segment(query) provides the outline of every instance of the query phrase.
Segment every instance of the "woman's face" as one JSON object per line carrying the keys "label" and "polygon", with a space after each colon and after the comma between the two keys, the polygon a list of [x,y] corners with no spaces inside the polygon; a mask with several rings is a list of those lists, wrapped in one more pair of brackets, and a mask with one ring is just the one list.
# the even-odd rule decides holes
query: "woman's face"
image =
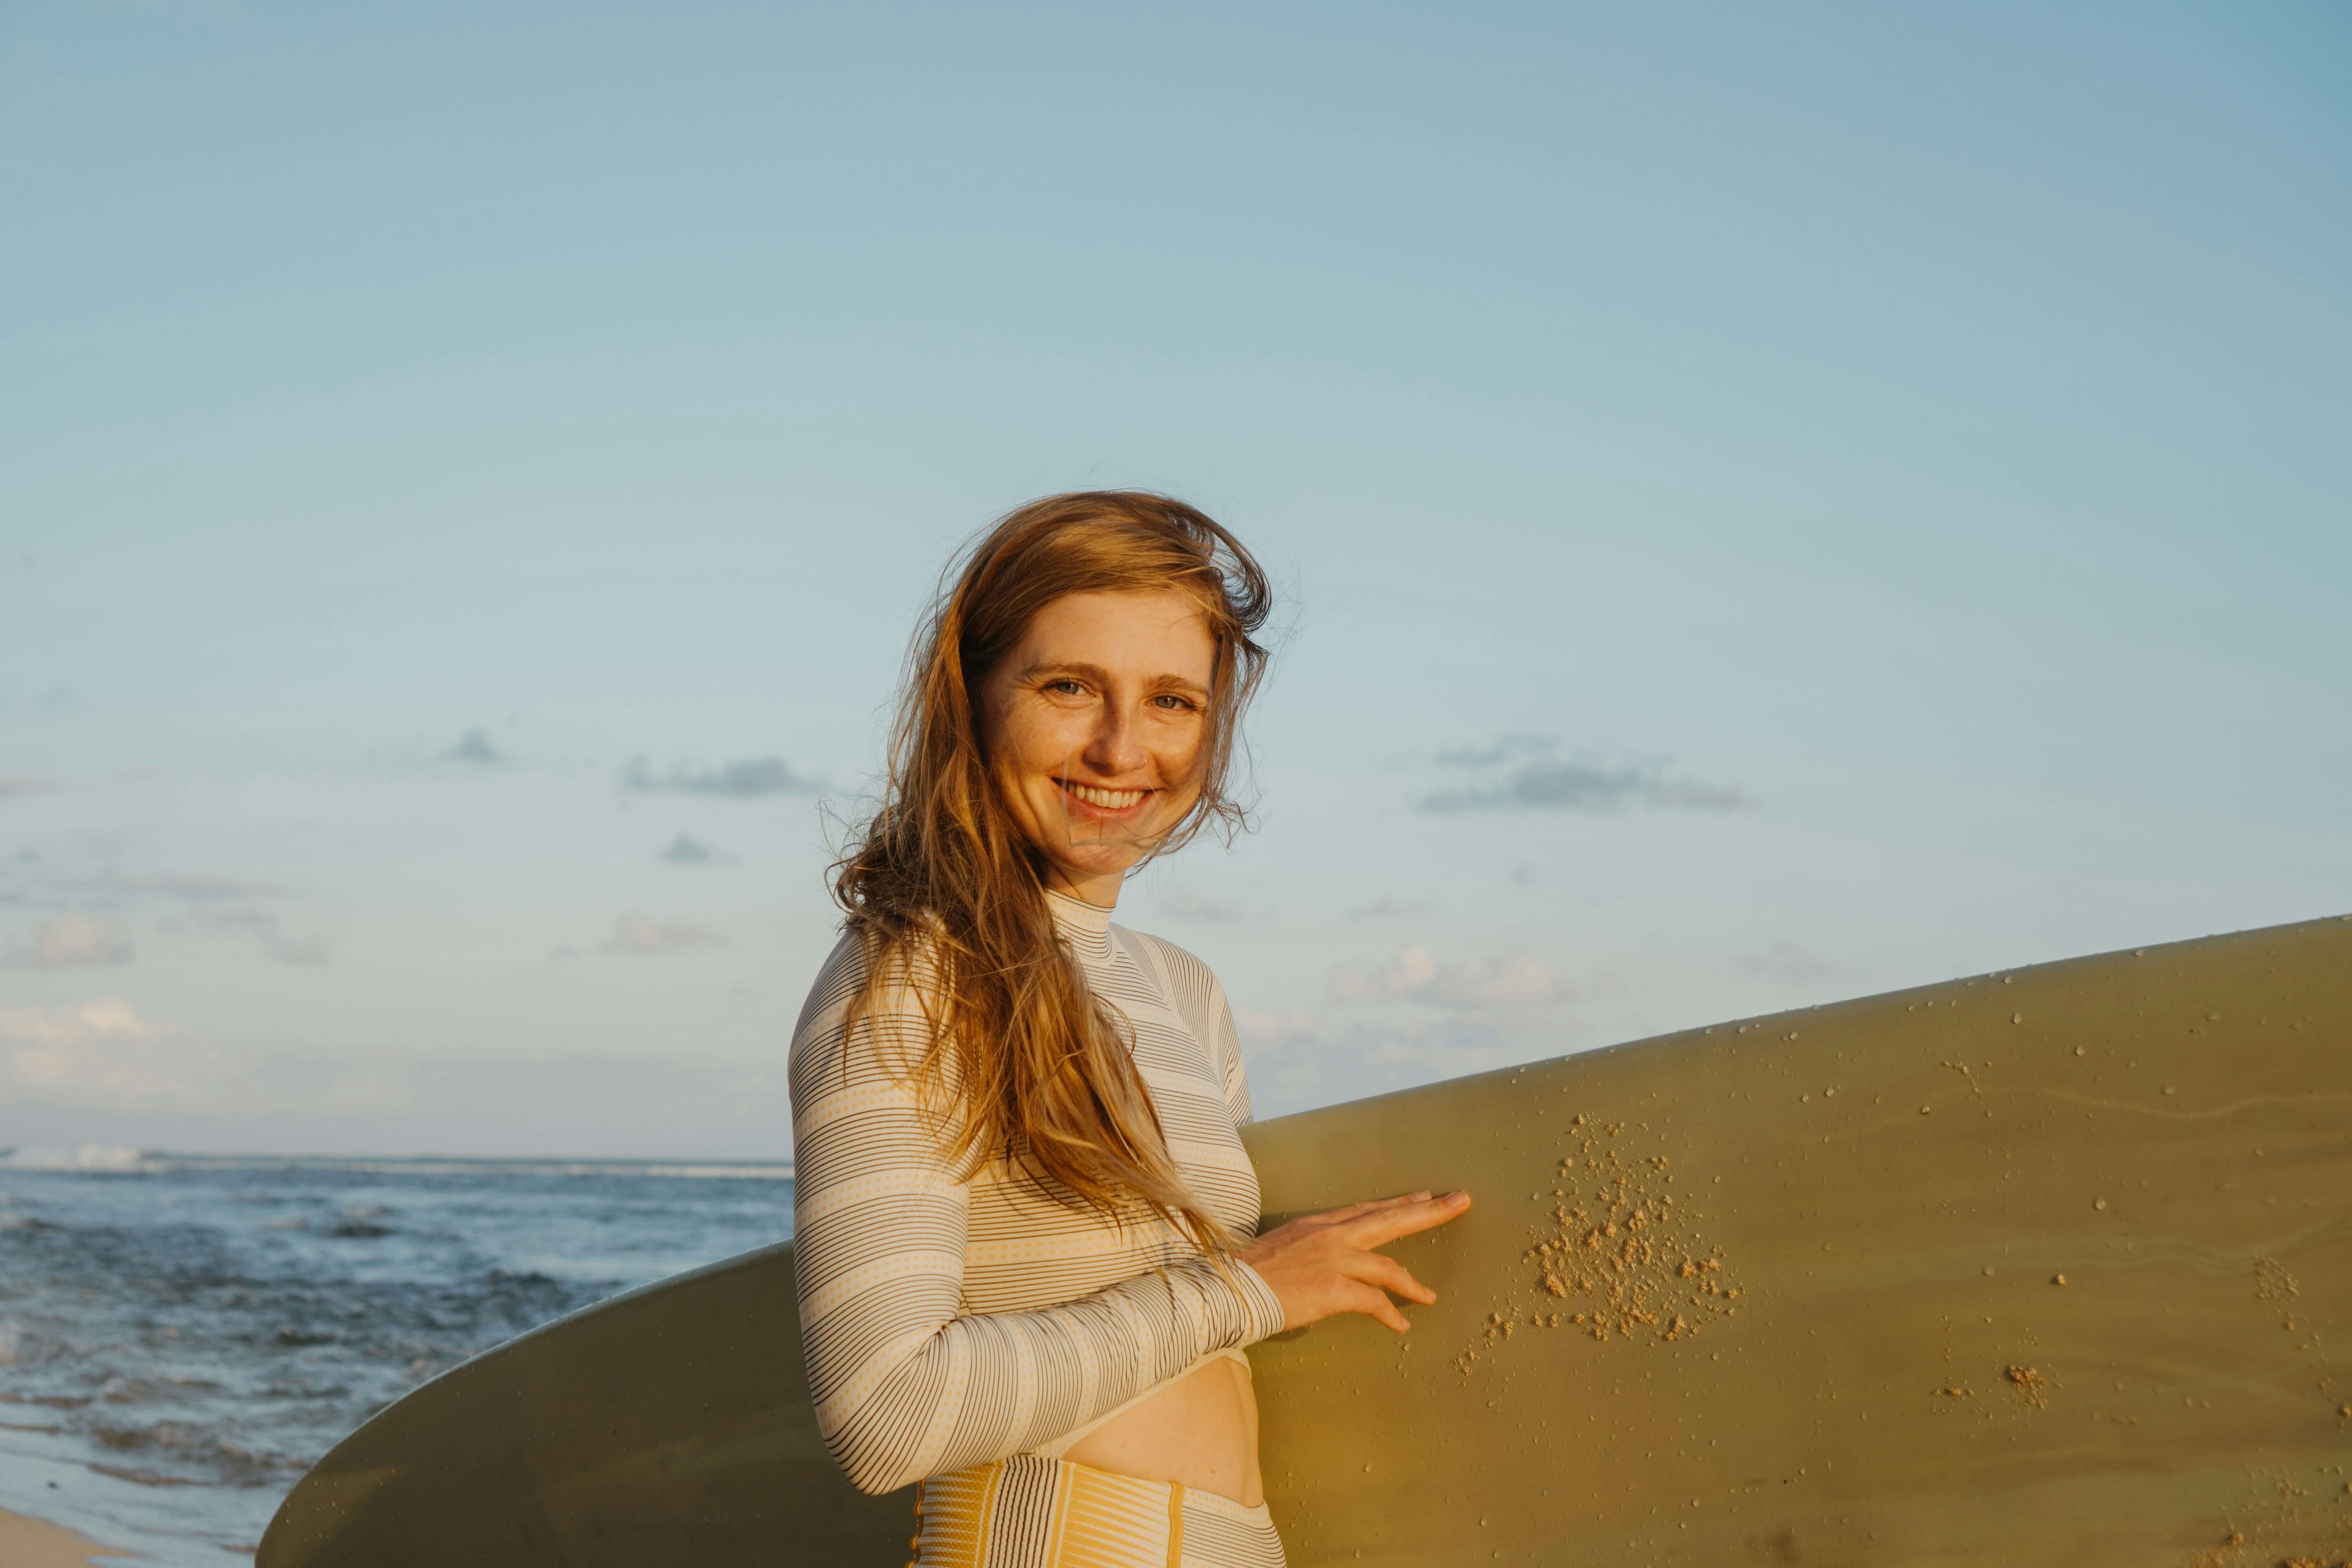
{"label": "woman's face", "polygon": [[1047,604],[982,685],[982,737],[992,768],[1024,835],[1049,864],[1049,882],[1100,906],[1115,905],[1123,872],[1142,859],[1191,807],[1199,795],[1198,766],[1207,738],[1215,647],[1200,603],[1180,589],[1073,594]]}

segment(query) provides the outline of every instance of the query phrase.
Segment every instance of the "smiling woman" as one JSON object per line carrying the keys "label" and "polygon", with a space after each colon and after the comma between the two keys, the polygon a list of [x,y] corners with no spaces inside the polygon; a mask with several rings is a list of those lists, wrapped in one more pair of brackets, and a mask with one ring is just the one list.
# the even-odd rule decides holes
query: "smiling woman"
{"label": "smiling woman", "polygon": [[1468,1198],[1415,1194],[1317,1215],[1257,1237],[1258,1182],[1238,1136],[1250,1101],[1229,1007],[1214,975],[1189,953],[1109,920],[1125,876],[1213,824],[1230,830],[1243,820],[1224,788],[1243,712],[1265,665],[1254,636],[1271,604],[1265,577],[1232,534],[1192,507],[1144,492],[1090,492],[1045,499],[1006,516],[964,553],[911,654],[883,803],[835,879],[845,933],[814,984],[793,1044],[797,1260],[803,1345],[819,1426],[854,1484],[877,1493],[918,1481],[918,1563],[1041,1568],[1280,1564],[1283,1547],[1265,1505],[1246,1344],[1342,1311],[1404,1329],[1393,1295],[1427,1304],[1434,1295],[1376,1247],[1459,1215]]}

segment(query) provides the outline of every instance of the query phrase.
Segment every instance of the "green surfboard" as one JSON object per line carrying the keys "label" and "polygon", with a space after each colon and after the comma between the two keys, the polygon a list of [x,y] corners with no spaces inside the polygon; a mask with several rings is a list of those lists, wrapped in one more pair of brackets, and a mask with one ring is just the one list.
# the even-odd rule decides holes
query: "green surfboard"
{"label": "green surfboard", "polygon": [[[1479,1203],[1461,1222],[1392,1249],[1443,1296],[1402,1340],[1360,1318],[1328,1321],[1253,1348],[1269,1501],[1295,1564],[1869,1563],[2239,1568],[2352,1560],[2352,917],[2050,964],[1667,1037],[1283,1118],[1247,1131],[1271,1216],[1418,1187],[1470,1189]],[[904,1564],[912,1530],[910,1494],[863,1498],[842,1481],[816,1434],[800,1363],[789,1245],[646,1287],[525,1335],[417,1389],[338,1445],[289,1495],[260,1547],[258,1568]]]}

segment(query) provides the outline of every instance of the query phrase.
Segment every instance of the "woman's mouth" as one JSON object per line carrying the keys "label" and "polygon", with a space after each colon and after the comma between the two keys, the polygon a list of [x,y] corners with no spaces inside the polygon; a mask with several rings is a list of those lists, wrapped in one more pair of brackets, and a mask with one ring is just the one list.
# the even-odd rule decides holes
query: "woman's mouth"
{"label": "woman's mouth", "polygon": [[1154,792],[1142,789],[1116,790],[1081,784],[1065,779],[1055,779],[1056,784],[1074,799],[1086,805],[1103,812],[1125,812],[1141,805]]}

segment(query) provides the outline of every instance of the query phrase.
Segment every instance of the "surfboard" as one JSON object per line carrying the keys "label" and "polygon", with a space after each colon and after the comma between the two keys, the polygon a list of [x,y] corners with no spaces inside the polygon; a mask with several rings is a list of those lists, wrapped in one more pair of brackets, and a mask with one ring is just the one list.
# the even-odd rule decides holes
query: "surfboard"
{"label": "surfboard", "polygon": [[[1295,1564],[1864,1563],[2239,1568],[2352,1560],[2352,916],[2039,966],[1687,1032],[1286,1117],[1246,1131],[1271,1218],[1411,1188],[1468,1188],[1479,1202],[1461,1222],[1392,1249],[1442,1295],[1402,1338],[1352,1317],[1288,1332],[1253,1349],[1269,1501]],[[491,1351],[415,1391],[352,1434],[292,1489],[259,1548],[258,1568],[903,1564],[910,1556],[911,1493],[867,1499],[843,1482],[816,1433],[801,1365],[789,1244],[760,1250],[602,1303]]]}

